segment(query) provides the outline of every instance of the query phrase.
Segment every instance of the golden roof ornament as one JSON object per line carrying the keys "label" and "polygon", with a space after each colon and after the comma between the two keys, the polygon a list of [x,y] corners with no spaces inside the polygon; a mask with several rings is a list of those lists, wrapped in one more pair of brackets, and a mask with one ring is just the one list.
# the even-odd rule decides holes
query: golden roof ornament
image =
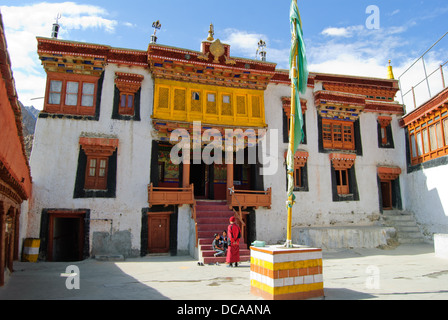
{"label": "golden roof ornament", "polygon": [[394,76],[391,64],[391,60],[389,60],[388,73],[388,79],[395,79]]}
{"label": "golden roof ornament", "polygon": [[212,23],[210,25],[210,29],[209,29],[207,41],[214,41],[213,35],[214,37],[214,27]]}
{"label": "golden roof ornament", "polygon": [[219,39],[215,40],[210,46],[210,51],[214,57],[214,63],[219,63],[219,59],[223,54],[224,56],[225,50],[223,44],[221,43]]}

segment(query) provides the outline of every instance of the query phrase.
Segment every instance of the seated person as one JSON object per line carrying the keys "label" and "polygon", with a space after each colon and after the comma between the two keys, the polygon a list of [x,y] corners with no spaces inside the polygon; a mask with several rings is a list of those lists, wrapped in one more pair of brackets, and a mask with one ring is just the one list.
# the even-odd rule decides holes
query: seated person
{"label": "seated person", "polygon": [[214,255],[215,257],[219,256],[223,256],[225,252],[224,248],[220,240],[220,238],[219,234],[216,233],[214,236],[214,239],[212,243],[212,247],[215,252],[216,252]]}

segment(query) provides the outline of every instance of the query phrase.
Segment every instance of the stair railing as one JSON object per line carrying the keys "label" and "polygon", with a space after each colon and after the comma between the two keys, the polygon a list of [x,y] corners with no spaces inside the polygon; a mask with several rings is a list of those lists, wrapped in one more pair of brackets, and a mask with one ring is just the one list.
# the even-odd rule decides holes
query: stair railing
{"label": "stair railing", "polygon": [[245,239],[245,234],[246,224],[243,220],[243,215],[241,209],[241,205],[235,193],[234,187],[228,188],[229,191],[231,196],[232,196],[237,200],[238,206],[238,212],[232,207],[233,212],[234,210],[234,215],[236,219],[240,222],[241,228],[241,238],[244,239]]}

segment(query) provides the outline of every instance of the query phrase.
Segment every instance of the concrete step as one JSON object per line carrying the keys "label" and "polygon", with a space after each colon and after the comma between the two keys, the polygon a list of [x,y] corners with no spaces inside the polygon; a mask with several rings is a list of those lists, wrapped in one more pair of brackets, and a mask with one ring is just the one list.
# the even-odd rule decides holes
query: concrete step
{"label": "concrete step", "polygon": [[414,216],[412,213],[406,211],[396,210],[385,210],[383,213],[383,219],[384,223],[388,226],[394,227],[397,231],[397,238],[400,243],[419,243],[424,242],[424,238],[418,226]]}

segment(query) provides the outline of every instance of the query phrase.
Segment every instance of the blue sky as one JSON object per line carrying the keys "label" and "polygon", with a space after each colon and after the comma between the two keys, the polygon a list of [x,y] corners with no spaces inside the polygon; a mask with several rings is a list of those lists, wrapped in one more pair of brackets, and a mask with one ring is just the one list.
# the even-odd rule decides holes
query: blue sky
{"label": "blue sky", "polygon": [[[62,14],[60,39],[89,42],[124,48],[146,50],[153,30],[152,21],[160,20],[162,28],[158,33],[158,43],[195,50],[199,50],[201,42],[206,39],[210,23],[214,24],[216,38],[231,45],[231,55],[255,59],[258,40],[263,39],[267,44],[267,60],[276,63],[278,68],[288,68],[288,58],[290,43],[289,0],[274,1],[270,0],[249,1],[245,0],[209,1],[200,0],[190,1],[171,0],[87,1],[38,1],[2,0],[1,10],[19,98],[25,105],[34,105],[41,110],[42,100],[31,98],[42,97],[45,86],[45,75],[36,53],[36,36],[50,37],[52,24],[58,12]],[[388,60],[392,60],[395,76],[399,76],[417,57],[448,31],[448,2],[444,0],[409,1],[399,0],[298,0],[306,46],[309,71],[375,77],[386,77]],[[447,60],[448,36],[425,59],[429,71]],[[366,22],[373,12],[365,13],[370,4],[378,7],[378,29],[368,29]]]}

